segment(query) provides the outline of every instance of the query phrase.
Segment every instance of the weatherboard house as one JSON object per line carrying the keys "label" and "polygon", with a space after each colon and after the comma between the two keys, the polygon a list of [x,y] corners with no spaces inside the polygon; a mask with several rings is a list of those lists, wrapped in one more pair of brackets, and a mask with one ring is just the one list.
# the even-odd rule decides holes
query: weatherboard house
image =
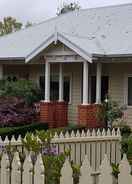
{"label": "weatherboard house", "polygon": [[43,22],[26,29],[24,29],[0,38],[0,79],[7,78],[27,79],[35,81],[40,87],[43,92],[43,99],[40,103],[40,118],[41,122],[47,122],[51,127],[56,126],[64,126],[67,122],[72,123],[77,123],[81,125],[86,125],[90,127],[99,127],[103,125],[97,119],[96,112],[102,101],[105,97],[108,94],[121,105],[125,104],[128,108],[125,112],[125,118],[130,125],[132,125],[132,4],[127,4],[125,5],[121,5],[73,11],[56,17]]}

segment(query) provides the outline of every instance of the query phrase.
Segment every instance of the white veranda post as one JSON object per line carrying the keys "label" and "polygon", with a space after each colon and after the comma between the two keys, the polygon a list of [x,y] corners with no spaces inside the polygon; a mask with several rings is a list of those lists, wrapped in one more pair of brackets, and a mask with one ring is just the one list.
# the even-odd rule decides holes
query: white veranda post
{"label": "white veranda post", "polygon": [[101,63],[97,63],[97,67],[96,80],[96,104],[101,104],[101,76],[102,68],[102,64]]}
{"label": "white veranda post", "polygon": [[45,64],[45,102],[49,102],[50,100],[50,63],[46,61]]}
{"label": "white veranda post", "polygon": [[84,61],[83,64],[83,105],[87,105],[88,103],[88,92],[89,84],[88,80],[89,72],[89,63],[86,61]]}
{"label": "white veranda post", "polygon": [[0,80],[4,79],[3,78],[3,65],[0,65]]}
{"label": "white veranda post", "polygon": [[60,63],[59,68],[59,102],[62,102],[63,100],[63,65],[64,64]]}

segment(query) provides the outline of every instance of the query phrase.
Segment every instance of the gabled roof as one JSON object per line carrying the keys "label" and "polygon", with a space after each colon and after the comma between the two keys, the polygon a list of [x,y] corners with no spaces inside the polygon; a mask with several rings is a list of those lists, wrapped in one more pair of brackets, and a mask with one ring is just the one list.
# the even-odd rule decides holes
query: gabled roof
{"label": "gabled roof", "polygon": [[13,58],[14,59],[23,59],[27,62],[52,43],[58,40],[76,52],[85,59],[91,62],[91,60],[94,55],[99,56],[107,56],[132,55],[132,4],[128,4],[124,5],[112,6],[107,7],[95,8],[83,10],[76,11],[69,13],[50,19],[32,27],[25,29],[19,31],[0,38],[0,60]]}

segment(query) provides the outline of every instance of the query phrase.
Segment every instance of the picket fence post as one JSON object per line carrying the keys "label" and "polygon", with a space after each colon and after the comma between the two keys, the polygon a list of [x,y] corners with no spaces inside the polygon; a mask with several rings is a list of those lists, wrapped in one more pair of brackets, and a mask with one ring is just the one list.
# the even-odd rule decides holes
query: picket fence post
{"label": "picket fence post", "polygon": [[119,169],[120,172],[118,178],[118,184],[132,184],[132,175],[130,174],[131,170],[131,168],[127,159],[126,155],[124,153],[122,161],[120,162]]}
{"label": "picket fence post", "polygon": [[42,157],[42,156],[40,153],[37,157],[37,160],[35,164],[34,171],[34,184],[44,184],[45,183],[44,168]]}
{"label": "picket fence post", "polygon": [[112,166],[111,168],[110,163],[108,159],[107,155],[105,155],[104,159],[101,164],[100,168],[100,172],[101,174],[99,176],[99,184],[112,184],[113,183],[112,170]]}
{"label": "picket fence post", "polygon": [[90,166],[90,163],[89,163],[87,155],[86,155],[81,168],[80,170],[81,176],[80,175],[80,180],[79,184],[92,184],[93,183],[93,179],[91,175],[92,174],[92,170]]}
{"label": "picket fence post", "polygon": [[3,153],[1,163],[1,174],[0,172],[1,176],[0,179],[1,179],[0,183],[3,184],[9,184],[10,182],[10,164],[9,157],[7,153]]}
{"label": "picket fence post", "polygon": [[31,157],[30,153],[28,156],[27,154],[25,161],[24,160],[23,171],[23,183],[21,184],[33,184],[33,166],[31,158]]}
{"label": "picket fence post", "polygon": [[12,163],[11,179],[11,184],[21,184],[21,164],[19,156],[19,154],[20,153],[16,152],[15,151],[14,156]]}
{"label": "picket fence post", "polygon": [[60,184],[73,184],[73,178],[72,175],[73,177],[73,172],[70,164],[68,159],[67,158],[61,170]]}

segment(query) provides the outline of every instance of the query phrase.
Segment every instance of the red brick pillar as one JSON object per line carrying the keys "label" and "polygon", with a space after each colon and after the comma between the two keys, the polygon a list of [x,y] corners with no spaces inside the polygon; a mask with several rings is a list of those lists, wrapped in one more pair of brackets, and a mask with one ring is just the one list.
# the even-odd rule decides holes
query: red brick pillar
{"label": "red brick pillar", "polygon": [[89,105],[79,105],[78,108],[78,122],[80,126],[84,126],[90,128],[98,128],[105,127],[105,123],[103,117],[103,109],[102,105],[96,104],[93,104]]}
{"label": "red brick pillar", "polygon": [[50,128],[56,127],[55,126],[56,122],[55,121],[55,103],[51,102],[40,102],[40,122],[45,123],[47,123]]}
{"label": "red brick pillar", "polygon": [[67,126],[68,122],[68,104],[65,102],[56,102],[56,107],[55,111],[56,117],[56,127],[59,127],[57,128],[62,127],[63,127]]}

